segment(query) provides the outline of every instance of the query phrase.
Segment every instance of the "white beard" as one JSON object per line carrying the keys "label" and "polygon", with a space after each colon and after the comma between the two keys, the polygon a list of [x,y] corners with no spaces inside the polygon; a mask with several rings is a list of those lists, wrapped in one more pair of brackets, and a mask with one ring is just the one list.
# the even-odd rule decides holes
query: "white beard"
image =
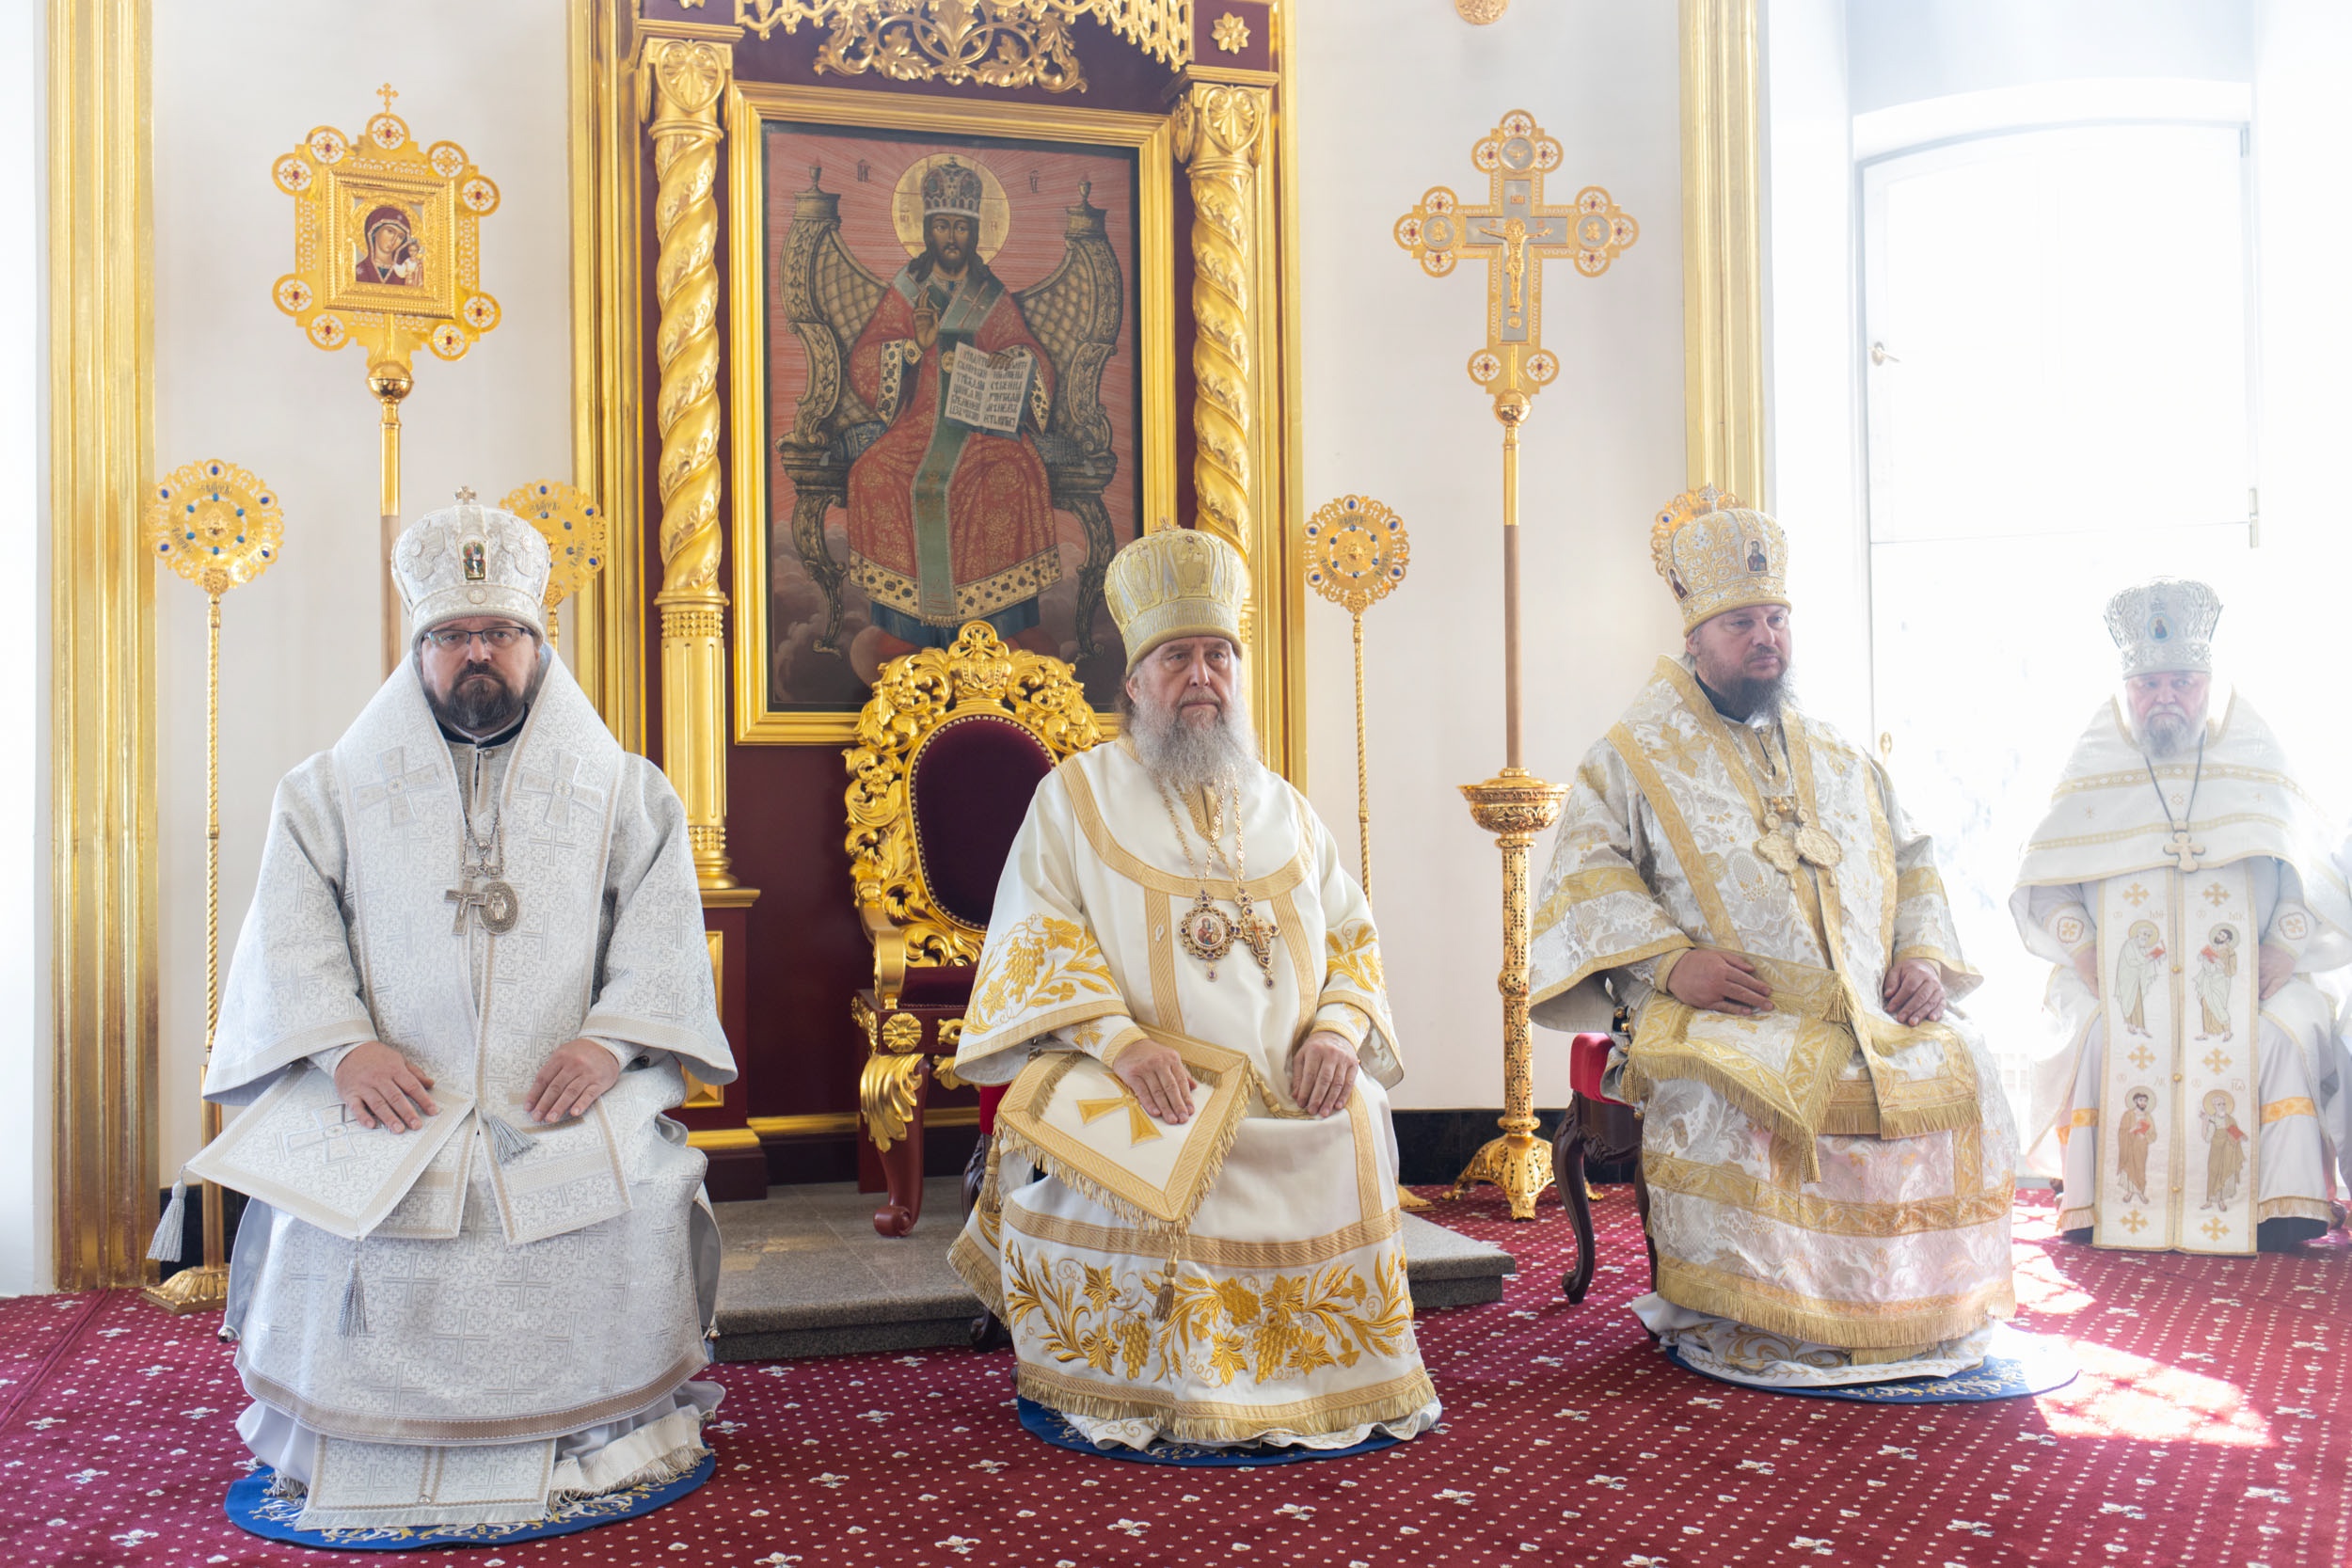
{"label": "white beard", "polygon": [[1139,760],[1155,778],[1180,794],[1247,777],[1259,764],[1259,755],[1245,702],[1236,694],[1211,725],[1197,726],[1181,719],[1182,708],[1136,704],[1128,727]]}

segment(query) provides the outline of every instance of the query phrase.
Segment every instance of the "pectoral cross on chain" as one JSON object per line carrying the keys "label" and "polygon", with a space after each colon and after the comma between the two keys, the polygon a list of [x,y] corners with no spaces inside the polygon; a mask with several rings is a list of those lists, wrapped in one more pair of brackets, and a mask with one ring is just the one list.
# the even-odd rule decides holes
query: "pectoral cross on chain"
{"label": "pectoral cross on chain", "polygon": [[483,927],[494,935],[504,935],[514,928],[519,917],[519,900],[511,884],[494,876],[477,881],[477,873],[470,868],[461,873],[461,886],[445,890],[445,901],[454,905],[452,934],[463,934],[469,914],[477,911]]}
{"label": "pectoral cross on chain", "polygon": [[2176,858],[2179,870],[2185,873],[2200,868],[2197,857],[2204,853],[2204,846],[2191,842],[2191,835],[2187,828],[2176,828],[2172,832],[2169,846],[2164,852]]}

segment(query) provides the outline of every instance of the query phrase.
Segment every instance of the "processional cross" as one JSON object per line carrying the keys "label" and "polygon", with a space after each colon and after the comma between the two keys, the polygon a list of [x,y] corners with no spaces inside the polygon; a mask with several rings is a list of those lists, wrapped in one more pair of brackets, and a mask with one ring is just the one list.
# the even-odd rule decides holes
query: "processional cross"
{"label": "processional cross", "polygon": [[1540,344],[1542,262],[1568,259],[1584,277],[1598,277],[1638,236],[1638,226],[1600,186],[1584,186],[1570,208],[1553,208],[1544,201],[1544,181],[1562,165],[1563,150],[1525,111],[1512,111],[1474,146],[1471,160],[1490,180],[1486,204],[1465,208],[1451,187],[1434,186],[1395,224],[1394,237],[1433,277],[1450,275],[1464,255],[1484,256],[1487,263],[1487,341],[1468,361],[1469,375],[1492,397],[1494,415],[1503,428],[1503,620],[1506,765],[1497,777],[1462,788],[1479,826],[1497,834],[1503,858],[1504,956],[1498,982],[1504,1005],[1505,1113],[1499,1122],[1505,1134],[1482,1148],[1454,1185],[1457,1196],[1477,1180],[1502,1187],[1515,1219],[1533,1219],[1535,1199],[1551,1179],[1549,1147],[1534,1138],[1528,1006],[1529,913],[1526,858],[1534,837],[1557,820],[1565,790],[1529,774],[1521,765],[1518,603],[1518,435],[1536,393],[1557,377],[1560,362]]}

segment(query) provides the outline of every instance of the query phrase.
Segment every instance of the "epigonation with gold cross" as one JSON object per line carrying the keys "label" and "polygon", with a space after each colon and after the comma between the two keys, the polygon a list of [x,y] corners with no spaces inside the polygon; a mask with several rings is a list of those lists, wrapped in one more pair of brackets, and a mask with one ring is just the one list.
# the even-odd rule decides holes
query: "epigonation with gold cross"
{"label": "epigonation with gold cross", "polygon": [[[578,0],[573,210],[589,229],[574,250],[575,485],[604,512],[611,546],[603,567],[563,611],[563,652],[617,737],[659,761],[683,801],[738,1081],[698,1089],[677,1114],[710,1160],[714,1197],[754,1196],[767,1179],[882,1180],[907,1152],[934,1177],[961,1167],[977,1132],[977,1091],[939,1074],[947,1017],[924,1026],[921,1117],[892,1132],[918,1075],[911,1053],[871,1052],[850,999],[881,979],[843,852],[850,752],[884,663],[953,648],[965,626],[937,619],[943,595],[960,616],[997,621],[1006,649],[1067,665],[1098,712],[1111,707],[1124,663],[1099,586],[1115,550],[1152,527],[1203,527],[1241,548],[1251,567],[1249,703],[1268,761],[1286,771],[1303,764],[1305,574],[1286,353],[1295,127],[1282,19],[1269,0],[1089,0],[1086,6],[843,6],[827,0]],[[981,335],[1035,370],[1010,427],[946,454],[936,503],[890,475],[928,436]],[[900,333],[900,279],[956,277],[974,262],[986,314]],[[1014,480],[1024,503],[999,554],[926,544]],[[972,190],[970,257],[932,248],[930,220],[951,221]],[[927,950],[911,980],[944,985],[958,963]],[[927,832],[920,851],[939,877],[960,850]],[[964,868],[985,895],[995,867]]]}
{"label": "epigonation with gold cross", "polygon": [[1504,1112],[1499,1122],[1503,1135],[1483,1146],[1454,1184],[1455,1196],[1479,1180],[1502,1188],[1516,1220],[1533,1219],[1536,1198],[1552,1179],[1549,1147],[1534,1136],[1528,978],[1530,923],[1527,857],[1534,837],[1557,820],[1565,788],[1533,776],[1522,767],[1518,582],[1518,432],[1532,412],[1534,396],[1559,376],[1560,364],[1541,342],[1542,263],[1569,259],[1582,277],[1597,277],[1638,237],[1638,227],[1600,186],[1585,186],[1568,209],[1546,205],[1544,180],[1563,164],[1563,149],[1524,111],[1511,111],[1474,144],[1471,162],[1490,179],[1485,205],[1466,208],[1451,187],[1434,186],[1395,225],[1395,238],[1433,277],[1449,276],[1465,255],[1487,260],[1486,341],[1468,360],[1470,378],[1488,393],[1502,432],[1504,768],[1493,778],[1461,787],[1478,825],[1496,835],[1503,859],[1503,958],[1497,984],[1503,1000]]}

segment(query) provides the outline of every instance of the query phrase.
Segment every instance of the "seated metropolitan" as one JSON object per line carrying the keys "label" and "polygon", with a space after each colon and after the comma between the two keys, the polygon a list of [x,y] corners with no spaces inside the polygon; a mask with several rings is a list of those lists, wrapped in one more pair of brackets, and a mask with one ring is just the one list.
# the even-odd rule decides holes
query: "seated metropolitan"
{"label": "seated metropolitan", "polygon": [[1657,1269],[1655,1292],[1632,1304],[1646,1326],[1694,1366],[1736,1381],[1796,1386],[1950,1374],[1981,1362],[1994,1319],[2014,1310],[2009,1240],[2015,1136],[1997,1074],[1978,1034],[1946,1004],[1979,982],[1963,961],[1930,838],[1909,828],[1883,768],[1792,702],[1788,683],[1792,643],[1784,535],[1773,520],[1700,491],[1659,518],[1653,557],[1679,604],[1687,637],[1578,770],[1534,920],[1531,998],[1536,1022],[1573,1028],[1571,990],[1598,976],[1633,1020],[1603,1082],[1645,1113],[1642,1156]]}
{"label": "seated metropolitan", "polygon": [[[1013,1084],[997,1122],[1000,1151],[1014,1104],[1087,1065],[1102,1097],[1077,1105],[1106,1150],[1104,1180],[1047,1158],[1049,1175],[1016,1187],[1005,1158],[951,1253],[960,1273],[1009,1329],[1018,1356],[1018,1389],[1104,1447],[1181,1442],[1348,1447],[1377,1432],[1408,1438],[1434,1424],[1441,1410],[1417,1349],[1395,1194],[1395,1150],[1384,1087],[1402,1077],[1369,904],[1306,799],[1258,760],[1246,701],[1240,627],[1248,575],[1238,551],[1203,531],[1160,530],[1123,548],[1109,566],[1106,596],[1128,650],[1123,738],[1071,757],[1039,785],[1000,881],[955,1070],[977,1084]],[[1184,1052],[1203,1041],[1230,1065],[1217,1082],[1246,1084],[1225,1148],[1196,1161],[1206,1187],[1184,1227],[1151,1223],[1111,1192],[1119,1163],[1188,1147],[1214,1111]]]}
{"label": "seated metropolitan", "polygon": [[207,1099],[247,1109],[201,1160],[233,1149],[251,1195],[233,1246],[226,1326],[250,1402],[236,1428],[280,1494],[304,1498],[300,1528],[456,1527],[535,1521],[574,1499],[631,1491],[692,1470],[707,1454],[701,1428],[723,1390],[699,1380],[716,1298],[718,1238],[701,1189],[706,1159],[661,1113],[685,1098],[681,1062],[713,1084],[736,1075],[718,1019],[683,807],[661,772],[621,748],[542,637],[549,551],[531,523],[499,509],[463,504],[421,517],[396,541],[393,566],[410,626],[411,652],[337,743],[285,777],[273,804],[256,893],[233,955],[205,1086]]}

